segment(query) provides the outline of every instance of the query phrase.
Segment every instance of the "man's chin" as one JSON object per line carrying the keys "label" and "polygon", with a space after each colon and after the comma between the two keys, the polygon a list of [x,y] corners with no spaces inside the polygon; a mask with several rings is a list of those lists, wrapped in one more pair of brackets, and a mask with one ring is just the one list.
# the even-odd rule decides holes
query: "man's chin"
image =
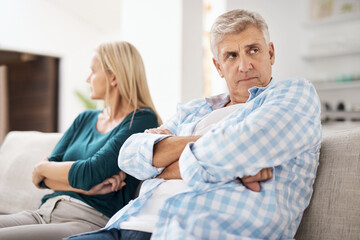
{"label": "man's chin", "polygon": [[246,89],[247,90],[251,88],[256,86],[260,86],[260,83],[255,79],[252,81],[239,81],[238,84],[238,88]]}

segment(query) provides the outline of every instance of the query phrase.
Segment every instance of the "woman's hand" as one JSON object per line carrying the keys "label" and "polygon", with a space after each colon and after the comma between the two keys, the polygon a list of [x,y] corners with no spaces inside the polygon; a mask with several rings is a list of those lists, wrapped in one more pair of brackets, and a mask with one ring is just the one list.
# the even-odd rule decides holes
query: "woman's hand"
{"label": "woman's hand", "polygon": [[144,131],[144,133],[157,134],[172,135],[172,132],[169,130],[165,128],[151,128],[153,129],[148,129]]}
{"label": "woman's hand", "polygon": [[126,184],[125,180],[126,178],[126,174],[122,171],[121,171],[117,174],[116,174],[105,180],[101,183],[93,187],[86,193],[84,194],[91,195],[100,195],[107,194],[109,193],[118,191],[123,188]]}
{"label": "woman's hand", "polygon": [[268,180],[272,178],[273,176],[272,169],[270,168],[265,168],[263,169],[255,175],[253,176],[244,176],[240,181],[244,186],[251,190],[255,192],[260,192],[261,189],[260,184],[259,182]]}
{"label": "woman's hand", "polygon": [[44,176],[40,174],[39,169],[41,165],[48,163],[48,159],[46,156],[44,159],[34,166],[34,168],[32,174],[32,181],[35,186],[40,189],[43,189],[40,184],[45,178]]}

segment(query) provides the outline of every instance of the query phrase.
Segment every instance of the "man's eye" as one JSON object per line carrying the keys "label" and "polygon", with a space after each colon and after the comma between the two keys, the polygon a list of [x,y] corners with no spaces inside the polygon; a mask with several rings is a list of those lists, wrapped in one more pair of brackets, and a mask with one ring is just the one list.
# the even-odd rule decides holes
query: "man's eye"
{"label": "man's eye", "polygon": [[254,48],[250,50],[251,55],[252,54],[254,54],[260,51],[259,50],[258,48]]}
{"label": "man's eye", "polygon": [[228,58],[232,59],[230,58],[236,58],[237,56],[237,54],[235,53],[230,53],[228,56]]}

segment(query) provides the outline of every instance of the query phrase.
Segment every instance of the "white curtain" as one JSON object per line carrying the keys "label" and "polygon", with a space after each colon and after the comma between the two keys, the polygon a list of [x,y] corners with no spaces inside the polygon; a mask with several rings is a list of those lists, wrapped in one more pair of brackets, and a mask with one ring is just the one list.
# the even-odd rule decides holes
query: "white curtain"
{"label": "white curtain", "polygon": [[7,85],[7,70],[6,66],[0,66],[0,146],[7,133],[8,129],[8,104]]}

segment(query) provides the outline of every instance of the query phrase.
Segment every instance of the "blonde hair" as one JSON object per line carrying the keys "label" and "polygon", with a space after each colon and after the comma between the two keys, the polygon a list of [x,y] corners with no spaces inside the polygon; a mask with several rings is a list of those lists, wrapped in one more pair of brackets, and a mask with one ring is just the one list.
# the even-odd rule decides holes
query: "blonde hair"
{"label": "blonde hair", "polygon": [[246,10],[236,9],[225,13],[219,16],[215,21],[211,28],[210,33],[210,42],[211,50],[215,59],[218,60],[218,45],[222,40],[225,35],[230,34],[237,34],[243,31],[248,27],[252,25],[256,26],[263,34],[265,40],[268,45],[270,41],[270,37],[267,24],[261,15],[255,12],[248,11]]}
{"label": "blonde hair", "polygon": [[[147,82],[144,65],[140,54],[136,48],[131,44],[125,41],[121,41],[117,42],[104,43],[98,46],[96,52],[99,59],[102,70],[106,73],[112,73],[115,75],[117,82],[117,86],[119,93],[124,101],[128,102],[129,106],[133,106],[136,110],[145,107],[152,109],[156,115],[159,126],[162,124],[162,120],[156,110],[151,97]],[[107,79],[108,83],[106,87],[106,97],[105,101],[107,101],[109,94],[109,79]],[[133,115],[134,118],[135,111]]]}

